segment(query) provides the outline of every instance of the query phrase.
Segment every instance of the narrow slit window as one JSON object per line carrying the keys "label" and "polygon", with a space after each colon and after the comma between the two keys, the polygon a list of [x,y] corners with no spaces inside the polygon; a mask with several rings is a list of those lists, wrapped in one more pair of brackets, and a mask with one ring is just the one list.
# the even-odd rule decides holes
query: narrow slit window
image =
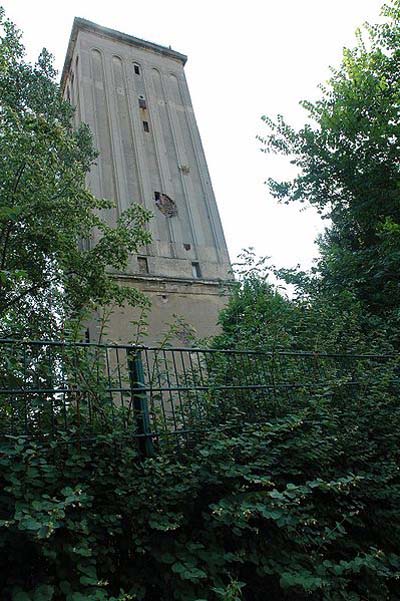
{"label": "narrow slit window", "polygon": [[135,64],[134,65],[134,72],[136,75],[140,75],[140,69],[139,65]]}
{"label": "narrow slit window", "polygon": [[139,107],[142,109],[146,109],[147,107],[146,101],[144,97],[143,96],[139,96],[138,100],[139,104]]}
{"label": "narrow slit window", "polygon": [[138,261],[139,273],[144,274],[149,273],[148,261],[146,257],[138,257]]}
{"label": "narrow slit window", "polygon": [[195,278],[201,278],[201,271],[199,262],[193,262],[191,263],[192,267],[192,276]]}
{"label": "narrow slit window", "polygon": [[145,132],[149,132],[149,123],[147,121],[143,121],[143,128]]}

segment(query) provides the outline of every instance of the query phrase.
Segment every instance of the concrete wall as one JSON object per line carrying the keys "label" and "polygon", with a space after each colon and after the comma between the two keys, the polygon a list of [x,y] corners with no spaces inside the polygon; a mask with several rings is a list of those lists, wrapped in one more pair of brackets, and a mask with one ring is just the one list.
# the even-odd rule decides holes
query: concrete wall
{"label": "concrete wall", "polygon": [[[124,278],[125,283],[147,290],[154,302],[150,338],[155,339],[162,324],[172,311],[189,318],[201,335],[209,335],[214,330],[217,308],[225,302],[215,293],[217,281],[230,279],[229,256],[184,73],[185,57],[169,49],[148,43],[80,19],[75,19],[62,79],[65,94],[76,107],[76,124],[82,121],[89,124],[100,156],[89,177],[88,184],[95,195],[116,200],[116,209],[104,211],[103,218],[113,225],[119,213],[135,202],[141,204],[155,214],[149,225],[153,240],[139,257],[131,256]],[[166,284],[171,289],[178,286],[167,303],[158,303]],[[116,336],[124,338],[123,314],[113,324]],[[143,284],[147,269],[149,280],[147,285]],[[163,194],[161,201],[156,199],[155,192]]]}
{"label": "concrete wall", "polygon": [[[151,310],[149,314],[142,315],[140,311],[129,307],[113,308],[112,313],[108,316],[108,323],[101,335],[103,313],[97,316],[89,325],[92,341],[109,340],[113,342],[123,341],[127,343],[157,345],[167,337],[169,343],[178,346],[192,346],[193,337],[198,338],[207,338],[216,334],[218,330],[217,323],[219,311],[225,306],[228,297],[226,288],[218,284],[212,283],[171,280],[154,280],[134,278],[128,276],[120,280],[122,284],[135,287],[144,292],[151,302]],[[146,329],[139,323],[144,318],[149,320]]]}

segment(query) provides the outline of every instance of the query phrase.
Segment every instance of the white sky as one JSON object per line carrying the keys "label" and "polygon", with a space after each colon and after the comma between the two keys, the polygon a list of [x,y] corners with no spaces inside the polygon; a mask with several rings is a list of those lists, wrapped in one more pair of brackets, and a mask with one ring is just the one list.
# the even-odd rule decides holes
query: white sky
{"label": "white sky", "polygon": [[86,0],[0,0],[8,15],[23,31],[29,58],[33,60],[44,46],[55,55],[57,69],[61,71],[74,16],[80,16],[117,30],[173,48],[189,56],[186,73],[232,260],[241,249],[252,246],[259,255],[269,255],[278,266],[292,266],[298,263],[307,268],[316,253],[313,240],[323,226],[311,209],[300,211],[300,207],[279,205],[269,196],[264,182],[268,176],[285,176],[291,172],[287,161],[260,153],[256,135],[266,133],[261,114],[273,116],[280,111],[291,123],[301,126],[304,121],[303,111],[298,105],[298,100],[318,97],[317,85],[329,77],[329,65],[338,66],[343,46],[353,46],[355,29],[365,21],[377,22],[382,0],[249,0],[239,2],[235,0],[147,0],[141,2]]}

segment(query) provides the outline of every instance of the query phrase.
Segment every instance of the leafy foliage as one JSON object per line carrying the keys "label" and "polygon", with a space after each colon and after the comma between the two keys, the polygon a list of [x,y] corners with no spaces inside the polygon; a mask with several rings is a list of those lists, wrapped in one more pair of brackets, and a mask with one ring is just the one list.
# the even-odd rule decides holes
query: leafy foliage
{"label": "leafy foliage", "polygon": [[[213,346],[227,348],[257,349],[263,351],[301,351],[305,349],[317,352],[344,353],[393,352],[398,332],[382,318],[368,313],[363,305],[351,291],[344,290],[329,293],[323,290],[306,274],[292,270],[278,270],[267,263],[266,259],[257,259],[253,251],[249,250],[242,253],[241,262],[237,267],[238,278],[226,308],[220,312],[219,321],[223,331],[212,342]],[[282,292],[281,287],[270,282],[277,278],[297,286],[298,292],[291,299]]]}
{"label": "leafy foliage", "polygon": [[352,49],[345,49],[342,62],[338,69],[332,69],[332,76],[325,86],[321,86],[321,98],[314,103],[306,101],[301,103],[308,115],[308,121],[299,131],[290,126],[281,115],[275,120],[263,117],[270,131],[263,139],[265,152],[286,155],[297,169],[297,174],[292,180],[280,181],[269,178],[269,188],[274,197],[283,202],[308,202],[331,222],[319,242],[321,257],[315,269],[314,285],[327,296],[349,293],[370,313],[398,323],[398,311],[400,304],[400,250],[398,233],[400,220],[399,162],[400,154],[399,86],[400,78],[400,1],[393,0],[381,10],[387,21],[374,26],[366,25],[364,29],[366,42],[358,31],[358,45]]}
{"label": "leafy foliage", "polygon": [[123,432],[104,433],[91,442],[41,445],[21,438],[2,443],[0,465],[0,587],[2,598],[20,601],[27,599],[65,601],[126,599],[195,601],[216,599],[253,601],[269,599],[381,600],[400,596],[400,531],[397,517],[400,501],[399,449],[400,415],[397,384],[393,389],[384,370],[372,388],[333,404],[323,396],[311,395],[302,407],[287,404],[279,417],[265,414],[265,424],[233,423],[200,439],[193,437],[191,446],[161,447],[156,456],[143,460],[138,456],[135,442]]}
{"label": "leafy foliage", "polygon": [[[375,371],[369,386],[353,386],[353,394],[339,395],[340,381],[315,393],[305,387],[295,398],[281,395],[279,405],[264,403],[263,424],[250,423],[242,409],[227,399],[229,422],[208,417],[209,434],[165,440],[154,457],[143,459],[135,439],[121,425],[126,419],[120,406],[101,413],[93,440],[75,439],[76,427],[67,425],[57,441],[35,442],[25,437],[2,439],[0,446],[0,592],[5,601],[214,601],[314,600],[377,601],[400,598],[400,421],[398,364]],[[266,143],[269,150],[291,154],[302,173],[292,182],[270,184],[278,199],[308,199],[331,218],[332,226],[324,238],[317,276],[293,272],[279,272],[301,292],[289,301],[267,282],[262,265],[249,265],[220,321],[224,329],[213,345],[266,350],[307,348],[318,351],[392,349],[384,317],[396,313],[398,224],[396,111],[390,103],[396,104],[399,2],[384,10],[393,21],[370,30],[371,48],[360,47],[346,54],[342,68],[335,74],[320,103],[306,105],[318,125],[295,132],[279,119]],[[0,256],[0,324],[2,332],[55,333],[60,319],[89,305],[139,300],[108,276],[107,266],[118,269],[135,246],[147,239],[142,227],[147,216],[135,207],[111,231],[94,211],[112,210],[108,202],[95,200],[84,187],[84,177],[94,158],[88,130],[71,131],[71,108],[60,100],[46,52],[35,67],[26,65],[17,32],[2,16],[4,34],[0,47],[0,134],[4,143],[0,159],[4,175],[0,188]],[[95,368],[83,358],[69,383],[84,382],[101,410],[102,391],[96,390]],[[94,229],[102,233],[90,250],[77,249],[76,239],[89,237]],[[30,376],[32,381],[53,382],[41,368],[40,353]],[[22,372],[8,368],[8,356],[2,359],[6,383],[20,381]],[[222,382],[233,375],[214,359],[212,370],[220,369]],[[37,409],[30,407],[37,429],[43,424]],[[37,406],[50,398],[35,391]],[[15,404],[10,391],[10,416]],[[383,291],[391,297],[376,297]]]}
{"label": "leafy foliage", "polygon": [[[130,254],[149,241],[149,235],[144,227],[149,215],[138,205],[134,205],[119,217],[114,228],[108,226],[102,216],[114,210],[112,201],[97,199],[86,189],[85,178],[96,157],[89,129],[83,125],[76,131],[72,127],[73,108],[62,100],[49,53],[44,49],[34,67],[25,61],[21,35],[0,9],[0,174],[0,336],[12,336],[48,337],[59,334],[60,326],[67,318],[80,317],[85,310],[111,303],[145,303],[144,299],[134,288],[122,287],[110,274],[110,270],[122,270]],[[92,240],[90,245],[78,245],[79,240]]]}

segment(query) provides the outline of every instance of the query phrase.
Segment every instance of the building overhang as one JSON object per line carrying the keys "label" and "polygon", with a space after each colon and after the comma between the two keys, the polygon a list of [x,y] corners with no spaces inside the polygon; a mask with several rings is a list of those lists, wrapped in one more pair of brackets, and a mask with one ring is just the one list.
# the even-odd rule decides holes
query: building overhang
{"label": "building overhang", "polygon": [[237,284],[235,279],[225,280],[220,278],[216,279],[192,278],[169,276],[164,275],[160,276],[149,274],[142,275],[140,274],[129,274],[117,272],[110,272],[112,277],[119,280],[133,280],[147,282],[152,282],[158,284],[166,284],[164,283],[179,284],[189,286],[193,285],[221,287],[231,287]]}
{"label": "building overhang", "polygon": [[79,31],[83,30],[107,37],[133,46],[142,48],[171,58],[182,63],[184,66],[187,61],[187,56],[170,48],[140,39],[135,37],[97,24],[93,22],[79,17],[75,17],[73,23],[68,46],[61,77],[60,83],[62,92],[64,89],[65,83],[68,75],[73,54]]}

